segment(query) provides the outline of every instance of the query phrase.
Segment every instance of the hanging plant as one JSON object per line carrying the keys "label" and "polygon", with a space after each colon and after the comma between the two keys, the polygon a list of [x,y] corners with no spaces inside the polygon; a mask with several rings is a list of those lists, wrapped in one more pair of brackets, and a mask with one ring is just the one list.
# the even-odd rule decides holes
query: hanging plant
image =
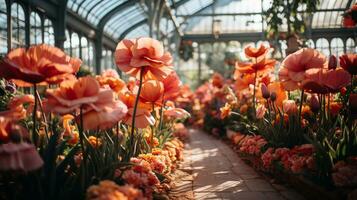
{"label": "hanging plant", "polygon": [[280,39],[279,37],[283,29],[286,25],[286,31],[288,36],[294,34],[300,34],[305,32],[306,28],[305,20],[305,16],[309,16],[317,10],[317,7],[321,0],[273,0],[270,7],[264,14],[265,19],[267,22],[267,29],[266,34],[269,39]]}
{"label": "hanging plant", "polygon": [[343,19],[342,24],[343,22],[343,27],[350,28],[356,27],[355,26],[357,22],[357,3],[355,4],[343,14]]}
{"label": "hanging plant", "polygon": [[180,44],[179,52],[180,58],[184,60],[184,61],[188,61],[189,59],[193,58],[193,53],[194,49],[192,45],[194,43],[190,40],[182,40]]}

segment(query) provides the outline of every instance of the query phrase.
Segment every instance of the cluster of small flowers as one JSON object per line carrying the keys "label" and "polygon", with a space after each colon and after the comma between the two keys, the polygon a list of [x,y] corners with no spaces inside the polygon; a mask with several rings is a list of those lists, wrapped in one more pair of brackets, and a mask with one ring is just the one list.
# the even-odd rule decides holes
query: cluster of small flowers
{"label": "cluster of small flowers", "polygon": [[266,169],[270,169],[273,167],[272,163],[276,162],[280,163],[284,168],[285,170],[290,171],[294,173],[299,173],[303,171],[305,169],[313,169],[314,167],[314,160],[313,156],[314,150],[313,146],[310,144],[303,144],[305,145],[297,146],[291,149],[287,148],[269,148],[262,154],[261,159],[263,163],[263,167]]}
{"label": "cluster of small flowers", "polygon": [[335,165],[333,169],[332,178],[335,185],[339,187],[346,186],[353,186],[357,185],[357,157],[351,157],[346,160],[348,161],[338,161]]}
{"label": "cluster of small flowers", "polygon": [[153,192],[162,188],[159,180],[156,174],[169,174],[175,167],[177,162],[182,160],[183,143],[177,139],[173,139],[173,140],[166,142],[163,148],[154,148],[151,153],[141,154],[137,157],[130,160],[134,165],[130,169],[123,171],[117,170],[116,175],[117,177],[121,177],[126,183],[131,185],[136,188],[140,188],[143,192],[145,198],[151,199]]}
{"label": "cluster of small flowers", "polygon": [[129,185],[120,186],[116,184],[117,183],[110,181],[106,180],[100,182],[99,185],[94,185],[88,188],[87,193],[87,200],[106,200],[110,199],[131,200],[145,200],[148,198],[145,198],[140,190],[134,188],[133,186]]}
{"label": "cluster of small flowers", "polygon": [[253,135],[255,136],[246,136],[245,139],[244,137],[240,143],[240,149],[239,147],[240,152],[245,153],[252,155],[260,155],[261,153],[261,148],[267,144],[267,142],[262,136],[258,135]]}

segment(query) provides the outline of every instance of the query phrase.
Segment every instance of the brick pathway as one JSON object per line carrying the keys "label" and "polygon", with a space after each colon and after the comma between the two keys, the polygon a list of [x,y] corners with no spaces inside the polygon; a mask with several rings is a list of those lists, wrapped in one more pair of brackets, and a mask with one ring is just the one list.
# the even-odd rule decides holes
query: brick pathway
{"label": "brick pathway", "polygon": [[304,199],[301,195],[296,192],[281,185],[271,184],[265,179],[259,176],[251,167],[244,163],[230,147],[221,141],[206,134],[199,130],[194,129],[190,129],[191,142],[187,146],[185,152],[185,161],[184,165],[186,169],[191,168],[193,177],[194,177],[192,190],[194,194],[195,199],[223,199],[246,200],[279,200],[284,199],[293,200]]}

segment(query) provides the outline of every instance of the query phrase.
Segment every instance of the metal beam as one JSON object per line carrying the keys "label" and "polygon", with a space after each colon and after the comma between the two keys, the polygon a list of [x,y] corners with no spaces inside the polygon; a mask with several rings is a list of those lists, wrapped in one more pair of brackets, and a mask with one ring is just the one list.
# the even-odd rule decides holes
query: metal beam
{"label": "metal beam", "polygon": [[145,20],[142,20],[137,23],[133,25],[122,33],[119,38],[119,40],[120,40],[124,39],[126,35],[136,28],[146,23],[148,23],[148,19],[143,19]]}
{"label": "metal beam", "polygon": [[[261,35],[263,34],[260,32],[253,32],[251,33],[224,33],[220,34],[218,38],[215,38],[215,36],[211,34],[187,34],[182,37],[183,40],[190,40],[198,42],[225,42],[232,41],[249,42],[258,41],[262,39]],[[325,38],[329,40],[330,40],[337,37],[342,38],[347,38],[351,37],[354,38],[357,33],[357,28],[322,28],[318,29],[312,29],[311,32],[311,36],[308,37],[312,39]]]}
{"label": "metal beam", "polygon": [[168,13],[170,18],[171,18],[172,21],[178,34],[180,35],[178,36],[183,36],[183,32],[180,30],[180,26],[177,20],[175,15],[173,14],[172,9],[171,9],[167,0],[165,0],[164,5],[167,10]]}
{"label": "metal beam", "polygon": [[119,5],[111,10],[101,18],[97,26],[99,30],[104,29],[105,24],[116,14],[124,9],[125,9],[136,4],[139,1],[137,0],[129,0]]}
{"label": "metal beam", "polygon": [[[177,15],[177,17],[181,17],[188,18],[195,16],[209,17],[220,16],[241,16],[258,15],[262,15],[262,13],[261,12],[257,12],[241,13],[198,13],[200,12],[208,7],[209,7],[213,4],[209,4],[209,5],[201,9],[193,14],[189,15]],[[335,9],[321,9],[314,11],[317,12],[327,12],[340,11],[344,11],[346,10],[341,8],[337,8]],[[297,12],[300,13],[304,13],[302,12]]]}
{"label": "metal beam", "polygon": [[172,9],[176,9],[182,5],[183,5],[189,1],[190,0],[181,0],[181,1],[174,3],[171,7]]}

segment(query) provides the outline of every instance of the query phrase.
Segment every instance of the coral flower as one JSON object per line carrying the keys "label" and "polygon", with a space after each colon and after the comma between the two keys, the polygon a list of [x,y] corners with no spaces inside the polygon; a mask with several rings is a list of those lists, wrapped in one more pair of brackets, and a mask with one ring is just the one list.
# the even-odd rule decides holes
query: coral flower
{"label": "coral flower", "polygon": [[236,65],[236,68],[239,72],[244,73],[249,73],[247,74],[255,73],[259,71],[267,70],[273,68],[274,68],[276,62],[274,59],[270,59],[262,58],[263,59],[258,59],[258,62],[256,63],[238,63],[238,65]]}
{"label": "coral flower", "polygon": [[258,119],[262,119],[264,117],[267,110],[265,106],[263,104],[259,104],[256,109],[256,118]]}
{"label": "coral flower", "polygon": [[296,102],[293,100],[287,100],[283,101],[283,111],[289,115],[291,115],[296,114],[298,110],[297,107]]}
{"label": "coral flower", "polygon": [[211,82],[213,86],[220,88],[223,86],[224,80],[224,79],[222,75],[218,73],[214,73],[211,78]]}
{"label": "coral flower", "polygon": [[279,72],[279,78],[283,85],[285,89],[290,91],[298,89],[301,87],[301,83],[305,78],[305,74],[306,70],[313,68],[327,68],[327,61],[325,56],[316,50],[308,48],[304,48],[293,53],[286,57],[282,63],[281,68]]}
{"label": "coral flower", "polygon": [[351,78],[349,73],[346,71],[340,68],[340,69],[333,70],[321,69],[310,69],[306,71],[306,77],[304,81],[302,83],[302,87],[306,90],[310,92],[322,94],[331,93],[335,93],[340,91],[340,89],[346,86],[350,83]]}
{"label": "coral flower", "polygon": [[165,101],[169,100],[173,100],[178,96],[180,91],[180,87],[182,86],[182,83],[179,78],[175,71],[173,71],[162,81],[164,85],[164,99]]}
{"label": "coral flower", "polygon": [[17,85],[21,87],[29,87],[35,84],[41,84],[45,83],[52,84],[56,84],[64,80],[76,78],[73,76],[79,69],[81,62],[79,59],[72,58],[68,56],[60,49],[44,44],[33,46],[27,50],[24,48],[13,49],[11,52],[7,54],[3,61],[0,62],[0,77],[4,77],[6,79],[11,80]]}
{"label": "coral flower", "polygon": [[[152,106],[148,104],[142,103],[144,102],[139,101],[136,113],[136,118],[135,127],[138,128],[145,128],[150,125],[154,125],[155,124],[155,120],[153,116],[151,114],[151,110]],[[126,115],[123,120],[125,124],[131,125],[132,121],[134,106],[135,98],[136,98],[135,94],[129,92],[124,95],[121,95],[120,98],[128,108],[128,111]]]}
{"label": "coral flower", "polygon": [[345,54],[341,56],[340,57],[340,66],[351,74],[354,75],[356,75],[357,73],[357,54]]}
{"label": "coral flower", "polygon": [[232,108],[231,107],[227,102],[224,107],[220,108],[221,116],[220,114],[221,119],[225,119],[227,117],[231,115]]}
{"label": "coral flower", "polygon": [[126,39],[122,40],[116,47],[115,58],[118,68],[126,73],[139,79],[140,77],[140,71],[142,70],[143,75],[144,79],[148,79],[155,78],[161,80],[168,76],[172,72],[171,66],[172,58],[170,54],[164,51],[163,45],[158,41],[151,38],[144,38],[132,39],[130,40]]}
{"label": "coral flower", "polygon": [[268,52],[269,48],[266,48],[265,46],[261,44],[259,48],[255,48],[251,46],[246,47],[244,50],[246,56],[252,58],[257,58],[263,56]]}
{"label": "coral flower", "polygon": [[[95,110],[88,111],[83,114],[83,129],[86,130],[107,129],[112,127],[119,121],[123,119],[126,115],[128,111],[128,109],[126,105],[120,101],[114,101],[111,103],[109,103],[99,111]],[[79,117],[77,117],[77,122],[79,121]]]}
{"label": "coral flower", "polygon": [[[12,98],[9,102],[7,106],[10,109],[0,112],[0,116],[6,117],[16,121],[19,120],[26,118],[32,112],[33,106],[35,99],[33,95],[20,95]],[[26,110],[24,106],[26,103],[28,106]]]}
{"label": "coral flower", "polygon": [[101,76],[106,77],[110,77],[118,79],[120,78],[118,72],[116,70],[112,69],[108,69],[104,71],[101,73]]}
{"label": "coral flower", "polygon": [[[268,89],[271,93],[271,99],[277,106],[281,107],[283,103],[283,101],[287,99],[287,95],[285,90],[280,82],[275,82],[268,85]],[[274,92],[275,96],[275,101],[272,97]]]}
{"label": "coral flower", "polygon": [[190,117],[190,113],[185,110],[181,108],[170,108],[166,110],[164,110],[164,113],[163,113],[165,117],[176,119],[184,119]]}
{"label": "coral flower", "polygon": [[29,137],[29,134],[26,129],[19,125],[13,123],[12,119],[7,118],[3,117],[0,117],[0,143],[4,143],[9,142],[11,138],[18,140],[25,139],[26,141]]}
{"label": "coral flower", "polygon": [[18,170],[26,172],[31,171],[38,169],[43,165],[43,161],[37,151],[35,146],[34,145],[23,142],[19,143],[15,143],[9,142],[11,143],[1,144],[0,147],[0,171],[18,171]]}
{"label": "coral flower", "polygon": [[59,88],[47,90],[47,96],[48,100],[47,104],[47,108],[54,112],[61,114],[68,114],[79,109],[82,105],[82,108],[87,109],[91,108],[92,109],[99,110],[102,105],[106,102],[111,102],[113,99],[113,94],[112,90],[108,89],[101,89],[98,83],[95,78],[91,77],[84,77],[77,80],[73,80],[65,81],[61,83]]}
{"label": "coral flower", "polygon": [[251,84],[254,84],[254,74],[243,74],[236,70],[235,73],[235,80],[236,78],[235,86],[235,90],[240,91],[249,88],[250,83]]}
{"label": "coral flower", "polygon": [[156,104],[160,105],[162,101],[162,97],[164,92],[164,87],[163,83],[157,80],[147,80],[149,81],[145,81],[142,86],[142,90],[140,94],[140,96],[143,102],[151,103],[152,104]]}
{"label": "coral flower", "polygon": [[106,86],[106,85],[110,87],[113,91],[118,92],[125,92],[127,90],[126,83],[122,80],[118,78],[103,76],[96,76],[96,79],[101,86]]}

